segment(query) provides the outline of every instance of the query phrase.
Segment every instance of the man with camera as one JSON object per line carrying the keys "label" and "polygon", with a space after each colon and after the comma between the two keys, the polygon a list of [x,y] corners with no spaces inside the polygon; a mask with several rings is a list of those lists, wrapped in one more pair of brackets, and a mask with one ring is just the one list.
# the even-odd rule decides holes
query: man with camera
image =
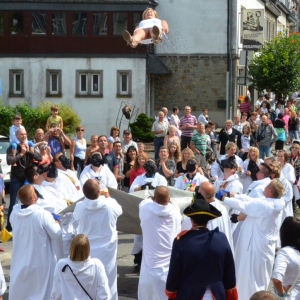
{"label": "man with camera", "polygon": [[52,123],[48,132],[45,134],[44,139],[48,144],[51,150],[51,155],[54,157],[57,153],[66,151],[65,150],[65,145],[71,146],[71,141],[57,125],[56,123]]}
{"label": "man with camera", "polygon": [[268,157],[272,154],[270,152],[271,144],[271,143],[276,141],[278,136],[278,135],[274,128],[271,124],[268,123],[268,117],[264,114],[261,118],[262,123],[259,126],[257,132],[257,141],[256,145],[259,149],[260,159],[264,159],[265,156]]}

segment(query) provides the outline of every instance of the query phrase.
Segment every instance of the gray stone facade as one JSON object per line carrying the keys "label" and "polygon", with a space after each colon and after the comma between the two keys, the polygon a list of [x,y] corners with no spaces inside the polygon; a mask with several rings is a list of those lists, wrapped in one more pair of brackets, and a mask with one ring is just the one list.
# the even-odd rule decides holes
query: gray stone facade
{"label": "gray stone facade", "polygon": [[170,110],[175,104],[183,113],[183,108],[187,105],[191,106],[193,112],[198,115],[204,107],[209,109],[210,114],[216,118],[221,117],[222,121],[225,120],[225,108],[221,109],[217,106],[218,100],[226,100],[226,82],[227,60],[226,55],[189,55],[190,56],[158,56],[173,72],[173,75],[159,76],[154,76],[153,80],[154,90],[154,109],[156,113],[162,106],[167,106]]}

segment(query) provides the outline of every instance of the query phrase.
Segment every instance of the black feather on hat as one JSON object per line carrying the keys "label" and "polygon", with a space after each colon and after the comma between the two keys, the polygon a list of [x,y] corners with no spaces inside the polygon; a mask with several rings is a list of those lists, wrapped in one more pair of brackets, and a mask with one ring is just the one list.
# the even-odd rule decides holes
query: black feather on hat
{"label": "black feather on hat", "polygon": [[220,217],[222,214],[218,209],[206,202],[206,200],[202,199],[196,199],[194,194],[194,196],[191,205],[185,208],[183,212],[186,216],[193,218],[195,218],[199,224],[205,224],[210,220]]}

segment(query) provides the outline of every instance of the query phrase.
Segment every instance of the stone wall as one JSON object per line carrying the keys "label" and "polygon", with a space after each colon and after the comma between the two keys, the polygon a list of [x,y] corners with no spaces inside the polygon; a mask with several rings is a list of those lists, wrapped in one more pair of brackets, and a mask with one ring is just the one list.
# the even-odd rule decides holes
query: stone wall
{"label": "stone wall", "polygon": [[191,55],[187,56],[158,56],[173,72],[173,75],[161,76],[154,76],[154,107],[155,113],[163,106],[168,107],[170,111],[174,105],[178,106],[182,114],[183,108],[187,105],[191,106],[193,112],[196,116],[205,107],[209,109],[209,115],[215,119],[220,117],[223,122],[225,118],[226,109],[219,109],[217,106],[217,100],[226,100],[226,82],[227,60],[226,55]]}

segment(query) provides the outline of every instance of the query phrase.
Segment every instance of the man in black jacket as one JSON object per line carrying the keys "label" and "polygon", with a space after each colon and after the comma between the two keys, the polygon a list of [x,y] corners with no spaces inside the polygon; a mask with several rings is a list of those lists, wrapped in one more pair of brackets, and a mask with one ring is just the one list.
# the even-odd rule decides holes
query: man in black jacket
{"label": "man in black jacket", "polygon": [[19,129],[16,134],[18,139],[20,142],[17,147],[17,152],[16,156],[13,156],[12,151],[11,145],[7,150],[7,155],[6,157],[8,165],[11,165],[11,172],[10,179],[11,177],[10,188],[10,204],[8,214],[8,219],[6,229],[10,232],[12,229],[9,219],[11,213],[14,205],[16,204],[16,199],[18,190],[22,187],[25,181],[24,170],[25,168],[33,163],[33,159],[37,161],[41,161],[42,159],[41,155],[36,152],[31,152],[29,147],[27,143],[27,134],[25,129]]}

